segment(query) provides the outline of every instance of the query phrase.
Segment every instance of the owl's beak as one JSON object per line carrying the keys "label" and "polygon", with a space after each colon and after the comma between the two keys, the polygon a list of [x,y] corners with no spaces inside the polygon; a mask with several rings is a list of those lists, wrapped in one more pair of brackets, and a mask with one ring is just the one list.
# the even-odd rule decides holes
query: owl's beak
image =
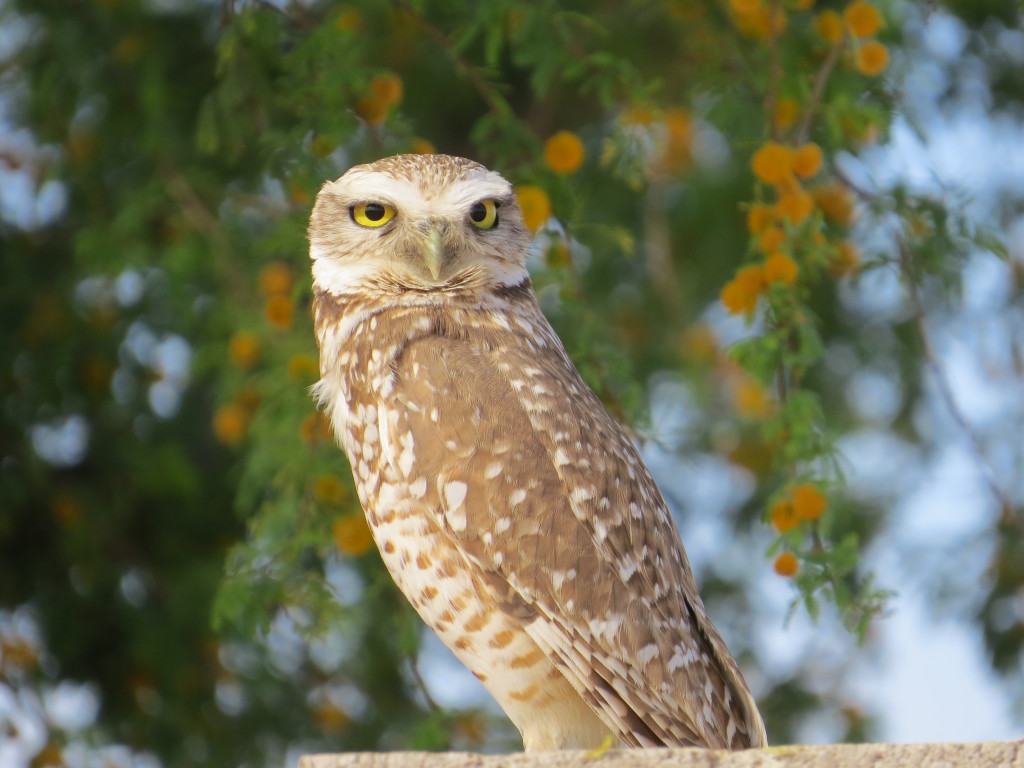
{"label": "owl's beak", "polygon": [[442,236],[439,227],[432,227],[427,236],[424,249],[424,260],[429,271],[433,279],[437,280],[440,274],[443,256]]}

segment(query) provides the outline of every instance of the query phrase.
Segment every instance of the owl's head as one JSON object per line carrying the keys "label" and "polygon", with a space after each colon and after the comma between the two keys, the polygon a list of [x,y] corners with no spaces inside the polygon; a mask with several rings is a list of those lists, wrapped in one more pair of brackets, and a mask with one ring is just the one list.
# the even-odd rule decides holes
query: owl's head
{"label": "owl's head", "polygon": [[316,285],[338,295],[374,288],[388,290],[445,291],[467,286],[483,287],[517,285],[528,277],[524,265],[530,239],[511,185],[500,175],[471,160],[443,155],[400,155],[353,167],[337,180],[325,184],[318,195],[309,226],[310,251]]}

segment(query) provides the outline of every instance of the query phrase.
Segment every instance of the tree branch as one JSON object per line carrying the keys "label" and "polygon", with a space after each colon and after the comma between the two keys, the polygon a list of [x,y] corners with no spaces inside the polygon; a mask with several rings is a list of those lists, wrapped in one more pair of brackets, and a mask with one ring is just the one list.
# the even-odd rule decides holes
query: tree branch
{"label": "tree branch", "polygon": [[798,130],[795,143],[799,146],[806,142],[816,112],[822,101],[828,80],[846,45],[846,39],[845,34],[838,43],[832,47],[816,77],[811,97]]}
{"label": "tree branch", "polygon": [[1000,504],[1002,513],[1014,508],[1008,493],[999,484],[995,471],[988,458],[980,438],[967,421],[957,404],[949,381],[941,365],[926,323],[924,305],[917,282],[913,273],[912,255],[909,247],[902,239],[898,240],[900,273],[912,307],[916,329],[924,350],[927,366],[931,373],[940,396],[954,422],[966,438],[983,477],[992,494]]}
{"label": "tree branch", "polygon": [[458,52],[454,48],[451,41],[445,33],[432,24],[419,14],[405,0],[392,0],[396,8],[418,24],[420,28],[439,44],[458,69],[469,81],[472,86],[486,103],[493,114],[500,117],[505,117],[511,114],[511,110],[504,98],[499,95],[492,85],[488,82],[479,69]]}

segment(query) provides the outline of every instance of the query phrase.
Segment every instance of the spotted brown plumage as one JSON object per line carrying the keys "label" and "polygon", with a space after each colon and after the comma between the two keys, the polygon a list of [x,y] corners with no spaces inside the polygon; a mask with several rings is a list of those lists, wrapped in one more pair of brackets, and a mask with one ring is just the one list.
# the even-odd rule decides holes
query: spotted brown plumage
{"label": "spotted brown plumage", "polygon": [[310,223],[315,322],[322,374],[315,391],[351,463],[361,502],[388,571],[423,619],[482,682],[521,732],[526,750],[599,747],[608,737],[624,747],[697,746],[740,748],[766,744],[763,723],[739,670],[704,610],[681,541],[664,501],[634,445],[582,380],[536,302],[524,264],[530,239],[510,186],[502,177],[467,159],[435,155],[391,157],[353,169],[321,190]]}

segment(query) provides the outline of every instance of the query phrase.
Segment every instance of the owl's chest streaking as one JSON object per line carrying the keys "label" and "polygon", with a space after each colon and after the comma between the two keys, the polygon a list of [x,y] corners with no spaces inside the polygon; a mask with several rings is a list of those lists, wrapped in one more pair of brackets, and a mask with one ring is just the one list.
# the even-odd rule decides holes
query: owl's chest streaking
{"label": "owl's chest streaking", "polygon": [[[481,427],[482,399],[512,395],[512,391],[467,392],[460,384],[482,366],[506,370],[509,351],[565,356],[556,338],[531,301],[523,311],[511,311],[497,301],[493,306],[462,306],[452,301],[412,300],[381,305],[365,300],[344,301],[322,294],[315,301],[317,335],[321,353],[321,401],[325,403],[339,440],[348,454],[363,503],[371,517],[392,498],[386,484],[395,472],[410,484],[414,499],[427,493],[415,494],[429,477],[417,474],[418,455],[470,455],[480,450],[475,429]],[[527,373],[517,372],[513,385],[541,387]],[[465,427],[452,436],[452,421]],[[420,418],[409,421],[402,418],[412,412]],[[445,429],[431,428],[445,418]]]}

